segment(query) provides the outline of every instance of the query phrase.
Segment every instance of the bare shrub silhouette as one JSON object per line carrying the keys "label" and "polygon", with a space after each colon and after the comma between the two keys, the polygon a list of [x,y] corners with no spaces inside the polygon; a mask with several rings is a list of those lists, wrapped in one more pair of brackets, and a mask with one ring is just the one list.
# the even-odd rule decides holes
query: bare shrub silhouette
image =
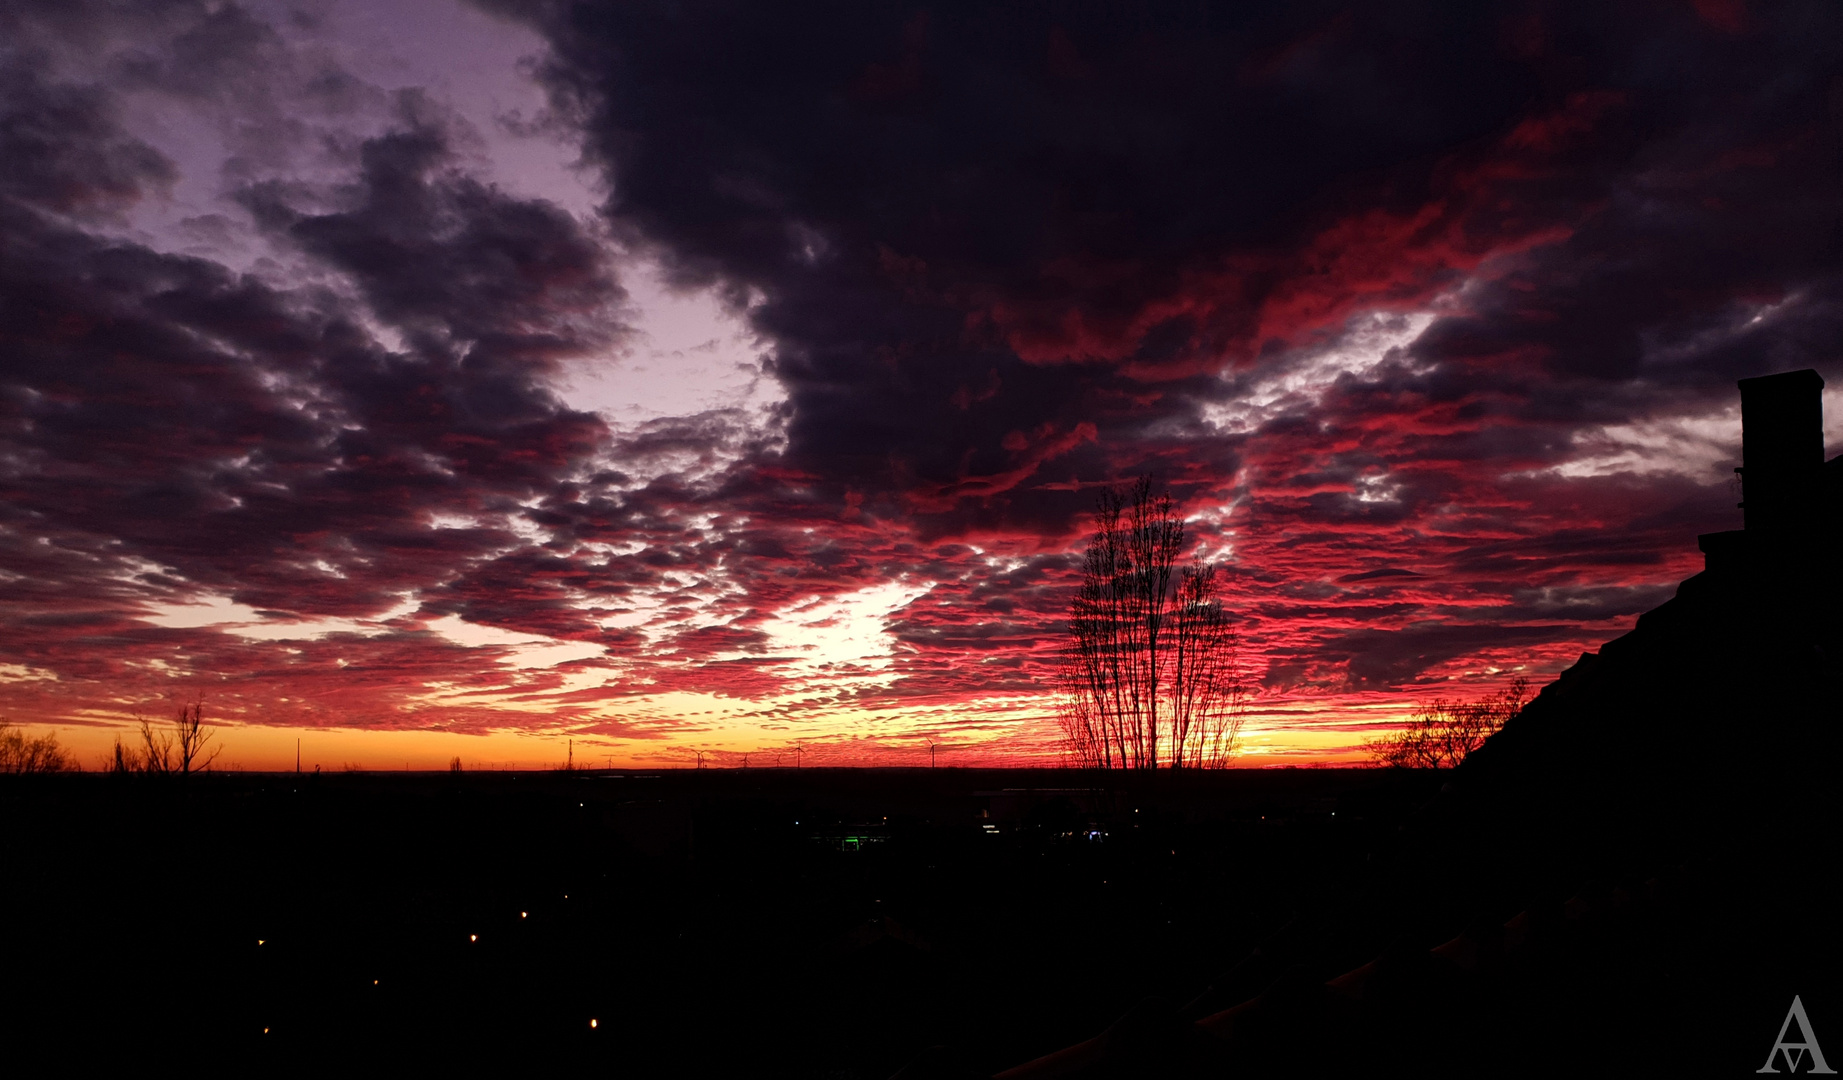
{"label": "bare shrub silhouette", "polygon": [[56,734],[50,732],[34,737],[7,721],[0,719],[0,774],[32,774],[68,771],[73,768],[75,764],[70,754],[58,745]]}
{"label": "bare shrub silhouette", "polygon": [[1528,681],[1519,677],[1509,688],[1472,703],[1436,699],[1418,707],[1407,726],[1398,731],[1369,741],[1367,747],[1373,764],[1382,767],[1439,769],[1454,767],[1520,711],[1527,702]]}
{"label": "bare shrub silhouette", "polygon": [[169,726],[157,729],[138,714],[140,745],[125,745],[120,736],[116,737],[108,770],[115,773],[184,776],[207,770],[221,751],[221,746],[209,746],[216,732],[202,722],[202,701],[195,701],[189,705],[182,703]]}
{"label": "bare shrub silhouette", "polygon": [[1153,495],[1149,476],[1127,488],[1104,492],[1097,507],[1095,531],[1087,547],[1081,585],[1071,608],[1068,643],[1059,677],[1058,713],[1066,757],[1083,768],[1223,767],[1235,749],[1246,698],[1238,664],[1238,637],[1220,599],[1213,566],[1197,561],[1174,574],[1173,568],[1183,543],[1183,525],[1168,494]]}

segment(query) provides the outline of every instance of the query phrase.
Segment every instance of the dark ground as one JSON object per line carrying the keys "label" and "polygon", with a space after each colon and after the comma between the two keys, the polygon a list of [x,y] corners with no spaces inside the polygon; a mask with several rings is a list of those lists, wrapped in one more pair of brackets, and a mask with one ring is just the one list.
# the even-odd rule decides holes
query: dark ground
{"label": "dark ground", "polygon": [[476,1062],[483,1055],[588,1067],[595,1075],[886,1078],[925,1047],[946,1042],[977,1068],[992,1072],[1090,1036],[1150,994],[1181,1004],[1286,922],[1359,873],[1372,846],[1439,786],[1437,777],[1356,770],[1245,770],[1094,787],[1093,776],[1045,770],[780,770],[629,773],[208,775],[181,784],[94,775],[0,779],[0,914],[8,931],[9,1036],[135,1056],[256,1055],[251,1065]]}
{"label": "dark ground", "polygon": [[[6,929],[0,1035],[8,1046],[47,1045],[78,1074],[105,1058],[227,1064],[245,1073],[473,1072],[488,1064],[537,1075],[887,1078],[931,1045],[952,1048],[913,1076],[985,1076],[1089,1038],[1114,1023],[1127,1065],[1091,1075],[1190,1076],[1408,1072],[1418,1075],[1752,1075],[1797,992],[1834,1067],[1843,1065],[1833,787],[1817,762],[1781,775],[1805,795],[1646,786],[1619,805],[1548,782],[1530,792],[1495,774],[1272,769],[1124,778],[1041,770],[773,770],[636,773],[214,774],[179,783],[102,775],[0,778],[0,915]],[[1449,988],[1420,960],[1387,979],[1360,1022],[1268,1021],[1231,1054],[1171,1061],[1163,1018],[1139,1051],[1132,1015],[1199,1019],[1262,993],[1290,1016],[1289,996],[1379,957],[1412,959],[1462,931],[1489,932],[1520,915],[1538,924],[1537,946]],[[1517,806],[1514,829],[1479,805],[1454,817],[1453,800],[1469,789]],[[1665,833],[1633,831],[1646,806],[1673,806]],[[1515,832],[1567,818],[1561,846]],[[1708,807],[1699,825],[1680,805]]]}

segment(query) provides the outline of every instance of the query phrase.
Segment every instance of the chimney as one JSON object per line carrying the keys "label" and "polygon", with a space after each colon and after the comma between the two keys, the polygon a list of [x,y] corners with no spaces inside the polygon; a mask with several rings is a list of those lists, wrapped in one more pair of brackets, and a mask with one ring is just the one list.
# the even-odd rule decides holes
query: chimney
{"label": "chimney", "polygon": [[1736,470],[1742,478],[1745,531],[1780,536],[1804,533],[1819,527],[1823,508],[1822,483],[1824,461],[1821,391],[1825,382],[1815,370],[1808,369],[1740,380],[1743,420],[1743,466]]}

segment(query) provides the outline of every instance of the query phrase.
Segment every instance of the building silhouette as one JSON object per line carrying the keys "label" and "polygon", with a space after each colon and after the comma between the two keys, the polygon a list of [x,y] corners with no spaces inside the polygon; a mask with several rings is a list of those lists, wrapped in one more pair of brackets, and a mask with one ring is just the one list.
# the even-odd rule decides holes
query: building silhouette
{"label": "building silhouette", "polygon": [[[1736,1074],[1758,1070],[1796,994],[1809,1009],[1816,1036],[1843,1044],[1839,876],[1828,868],[1838,847],[1838,730],[1843,727],[1843,457],[1824,462],[1820,375],[1810,369],[1743,380],[1742,529],[1700,536],[1706,567],[1626,634],[1581,658],[1468,759],[1390,844],[1371,852],[1368,870],[1259,947],[1189,1003],[1149,999],[1092,1039],[995,1074],[1002,1079],[1400,1074],[1409,1075]],[[900,1080],[961,1080],[980,1075],[939,1047],[899,1071]]]}

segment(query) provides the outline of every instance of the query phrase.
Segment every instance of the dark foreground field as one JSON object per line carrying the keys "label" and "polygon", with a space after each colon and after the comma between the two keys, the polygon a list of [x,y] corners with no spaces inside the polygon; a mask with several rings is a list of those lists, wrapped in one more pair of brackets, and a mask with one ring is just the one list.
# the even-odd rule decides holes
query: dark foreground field
{"label": "dark foreground field", "polygon": [[1241,771],[1095,789],[1093,777],[1052,771],[787,769],[659,773],[212,775],[175,785],[93,775],[21,779],[0,787],[3,906],[14,1000],[6,1024],[76,1054],[110,1048],[144,1055],[250,1053],[270,1062],[467,1061],[486,1053],[597,1066],[597,1074],[886,1077],[926,1046],[947,1042],[980,1067],[993,1071],[1089,1036],[1146,996],[1186,997],[1360,867],[1373,841],[1438,787],[1430,777],[1355,771]]}
{"label": "dark foreground field", "polygon": [[[1109,1065],[1082,1076],[1311,1075],[1327,1064],[1451,1075],[1549,1075],[1559,1071],[1750,1075],[1765,1055],[1794,992],[1843,1065],[1830,822],[1803,817],[1724,833],[1728,810],[1639,846],[1619,837],[1547,848],[1439,816],[1452,775],[1292,769],[1123,779],[1050,771],[784,769],[655,773],[206,775],[181,784],[94,775],[12,778],[0,786],[0,912],[6,931],[4,1038],[87,1073],[104,1057],[148,1064],[226,1060],[246,1074],[474,1071],[489,1064],[532,1075],[887,1078],[930,1046],[946,1045],[908,1076],[986,1076],[1113,1028]],[[1161,1066],[1173,1030],[1260,994],[1266,1019],[1235,1043],[1235,1067]],[[1459,934],[1507,958],[1459,971],[1467,956],[1426,951]],[[1563,792],[1518,811],[1526,822],[1585,812]],[[1351,1015],[1333,1031],[1271,1017]],[[1335,979],[1374,960],[1367,983]],[[1719,795],[1701,787],[1681,794],[1700,805]]]}

